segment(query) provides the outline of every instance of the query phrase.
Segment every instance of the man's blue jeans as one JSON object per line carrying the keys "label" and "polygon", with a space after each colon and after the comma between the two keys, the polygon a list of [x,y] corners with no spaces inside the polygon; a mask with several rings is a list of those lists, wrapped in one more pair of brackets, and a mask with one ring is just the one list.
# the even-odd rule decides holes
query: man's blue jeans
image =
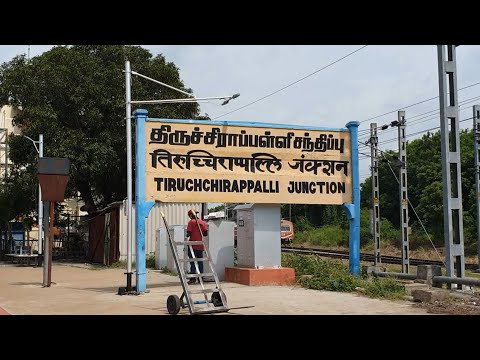
{"label": "man's blue jeans", "polygon": [[[196,258],[202,258],[203,256],[203,250],[199,250],[193,249],[195,259]],[[191,274],[195,274],[197,273],[196,271],[195,262],[191,261],[193,262],[190,262],[190,272]],[[203,261],[197,261],[200,273],[203,273]],[[192,248],[188,247],[189,251],[189,257],[191,258],[193,257],[190,250]]]}

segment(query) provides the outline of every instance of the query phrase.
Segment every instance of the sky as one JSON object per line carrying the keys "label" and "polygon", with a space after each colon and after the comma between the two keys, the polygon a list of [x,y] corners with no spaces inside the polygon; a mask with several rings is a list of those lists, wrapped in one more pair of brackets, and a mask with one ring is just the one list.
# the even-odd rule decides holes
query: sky
{"label": "sky", "polygon": [[[439,106],[438,98],[413,106],[408,106],[439,95],[437,45],[369,45],[347,57],[364,45],[141,45],[154,55],[161,54],[180,69],[180,76],[186,86],[192,88],[196,97],[213,97],[240,93],[240,97],[223,106],[216,100],[201,104],[201,114],[207,114],[215,120],[253,121],[258,122],[340,128],[350,121],[360,121],[359,136],[361,143],[369,139],[370,123],[387,124],[397,119],[397,110],[404,110],[407,123],[406,133],[409,141],[422,135],[408,136],[440,125],[438,112]],[[457,72],[457,85],[458,89],[480,82],[480,70],[478,66],[480,55],[480,46],[463,45],[456,48]],[[473,105],[480,104],[480,84],[457,92],[460,105],[459,120],[471,118]],[[16,55],[30,52],[30,58],[50,49],[53,45],[0,45],[0,63],[9,61]],[[378,133],[380,150],[398,150],[396,129],[389,128]],[[370,158],[360,155],[360,181],[370,176]],[[460,128],[472,128],[472,119],[460,122]],[[370,154],[370,148],[360,146],[360,153]],[[388,112],[392,113],[377,118],[373,118]],[[257,100],[278,91],[258,102]],[[297,81],[292,86],[279,90]]]}

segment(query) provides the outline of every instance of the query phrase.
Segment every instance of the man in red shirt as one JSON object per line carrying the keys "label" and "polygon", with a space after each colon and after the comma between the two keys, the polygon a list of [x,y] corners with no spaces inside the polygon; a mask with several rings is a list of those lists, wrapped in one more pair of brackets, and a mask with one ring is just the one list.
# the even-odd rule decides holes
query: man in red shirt
{"label": "man in red shirt", "polygon": [[[188,215],[190,219],[187,225],[187,233],[186,235],[189,241],[199,241],[203,240],[203,236],[208,236],[207,229],[205,222],[201,219],[197,217],[197,212],[193,209],[188,210]],[[189,257],[202,258],[203,256],[204,247],[202,243],[188,246],[189,252]],[[190,274],[196,274],[195,262],[190,262]],[[203,274],[203,261],[198,261],[199,272]],[[197,281],[195,278],[191,278],[188,283],[193,284]],[[191,253],[191,247],[193,249],[194,257]]]}

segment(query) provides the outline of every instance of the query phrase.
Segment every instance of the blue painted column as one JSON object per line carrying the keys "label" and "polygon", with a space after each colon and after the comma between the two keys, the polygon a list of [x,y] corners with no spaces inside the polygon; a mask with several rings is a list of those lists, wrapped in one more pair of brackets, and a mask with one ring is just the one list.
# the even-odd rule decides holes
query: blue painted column
{"label": "blue painted column", "polygon": [[361,124],[355,120],[346,124],[346,126],[350,131],[351,166],[352,186],[352,203],[342,205],[346,211],[349,219],[349,271],[355,275],[359,275],[360,271],[360,185],[359,164],[358,141],[358,126]]}
{"label": "blue painted column", "polygon": [[135,228],[136,250],[136,292],[144,292],[146,288],[146,266],[145,243],[145,224],[150,210],[156,202],[150,201],[145,201],[146,170],[145,161],[146,156],[145,143],[145,123],[148,112],[144,109],[139,109],[134,111],[133,115],[136,122],[136,140],[135,153],[136,157],[135,180],[135,216],[136,224]]}

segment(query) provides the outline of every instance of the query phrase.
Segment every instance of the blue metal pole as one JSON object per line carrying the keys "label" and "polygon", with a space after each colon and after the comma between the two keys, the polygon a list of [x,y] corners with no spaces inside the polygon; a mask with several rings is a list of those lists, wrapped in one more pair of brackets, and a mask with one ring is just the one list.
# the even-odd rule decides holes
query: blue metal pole
{"label": "blue metal pole", "polygon": [[135,149],[136,153],[135,193],[135,216],[136,224],[135,228],[136,248],[136,292],[144,292],[146,288],[146,267],[145,244],[145,225],[150,209],[154,206],[154,201],[145,201],[145,186],[146,182],[145,178],[146,174],[145,157],[145,123],[148,112],[144,109],[139,109],[134,111],[133,115],[136,122],[136,145]]}
{"label": "blue metal pole", "polygon": [[343,204],[349,219],[349,271],[355,275],[359,275],[360,271],[360,191],[359,159],[358,148],[358,126],[361,124],[355,120],[346,124],[346,126],[350,131],[351,166],[352,186],[352,204]]}

